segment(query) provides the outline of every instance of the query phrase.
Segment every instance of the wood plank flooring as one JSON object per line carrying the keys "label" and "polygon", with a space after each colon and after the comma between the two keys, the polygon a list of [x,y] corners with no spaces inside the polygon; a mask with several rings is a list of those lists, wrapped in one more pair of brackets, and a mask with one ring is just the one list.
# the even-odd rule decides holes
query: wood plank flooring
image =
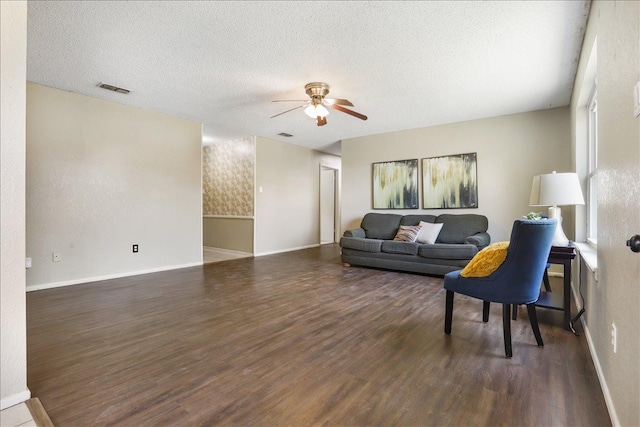
{"label": "wood plank flooring", "polygon": [[353,267],[342,267],[337,244],[263,257],[227,261],[210,265],[27,293],[28,363],[28,387],[40,399],[55,426],[197,426],[204,425],[301,426],[409,426],[472,425],[603,426],[611,424],[585,339],[562,330],[560,313],[538,309],[545,348],[537,348],[524,307],[512,326],[514,358],[504,358],[500,305],[493,304],[489,324],[482,324],[482,302],[456,295],[452,336],[443,334],[445,295],[440,278]]}

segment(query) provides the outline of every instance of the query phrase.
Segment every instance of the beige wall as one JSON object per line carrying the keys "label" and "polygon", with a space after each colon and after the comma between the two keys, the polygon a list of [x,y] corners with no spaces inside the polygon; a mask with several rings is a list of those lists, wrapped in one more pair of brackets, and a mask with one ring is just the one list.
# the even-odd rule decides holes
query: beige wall
{"label": "beige wall", "polygon": [[249,253],[253,253],[254,218],[214,217],[203,217],[203,243],[205,247],[219,248]]}
{"label": "beige wall", "polygon": [[[27,255],[33,259],[33,267],[27,271],[27,289],[64,285],[100,279],[200,264],[202,260],[201,141],[201,124],[186,120],[34,84],[27,84]],[[52,252],[61,253],[61,262],[52,262]],[[132,253],[132,244],[139,244],[139,253]]]}
{"label": "beige wall", "polygon": [[320,244],[320,164],[340,169],[340,157],[256,136],[256,174],[255,255],[262,255],[314,246]]}
{"label": "beige wall", "polygon": [[[478,190],[478,209],[432,210],[376,210],[377,212],[412,213],[429,213],[437,215],[444,213],[471,213],[487,215],[489,222],[489,230],[493,241],[508,240],[513,221],[533,210],[546,212],[544,208],[533,208],[528,206],[533,175],[554,171],[565,172],[571,170],[571,154],[569,116],[568,107],[491,118],[344,140],[342,144],[342,230],[357,227],[365,213],[373,211],[371,174],[373,162],[423,158],[473,152],[477,152]],[[572,238],[573,220],[572,208],[563,208],[567,236]]]}
{"label": "beige wall", "polygon": [[1,241],[0,264],[0,317],[1,321],[0,336],[0,410],[31,398],[27,385],[25,269],[25,128],[27,7],[26,2],[11,2],[1,1],[0,6],[0,67],[1,71],[0,84],[1,105],[0,150],[0,227]]}
{"label": "beige wall", "polygon": [[[640,322],[640,256],[625,248],[625,242],[631,235],[640,233],[640,180],[638,174],[640,159],[640,118],[633,118],[633,87],[640,78],[640,3],[632,1],[623,2],[595,1],[592,5],[571,105],[575,156],[578,167],[584,158],[579,144],[585,133],[585,123],[581,115],[585,98],[580,96],[583,86],[588,83],[588,59],[597,40],[598,128],[598,243],[597,249],[598,282],[589,274],[583,274],[583,291],[586,301],[586,311],[583,318],[586,334],[614,425],[640,426],[640,334],[637,329]],[[617,328],[617,353],[613,352],[610,342],[613,322]]]}

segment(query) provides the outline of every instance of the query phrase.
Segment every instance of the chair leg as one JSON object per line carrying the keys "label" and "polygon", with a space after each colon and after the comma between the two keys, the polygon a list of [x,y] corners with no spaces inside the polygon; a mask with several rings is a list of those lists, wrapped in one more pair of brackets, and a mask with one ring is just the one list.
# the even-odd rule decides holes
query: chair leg
{"label": "chair leg", "polygon": [[535,307],[535,303],[530,303],[532,304],[527,304],[527,309],[530,321],[537,343],[539,347],[543,347],[544,345],[539,328]]}
{"label": "chair leg", "polygon": [[547,269],[544,270],[543,280],[545,289],[548,292],[552,292],[549,279]]}
{"label": "chair leg", "polygon": [[513,304],[512,311],[513,309],[512,320],[517,320],[518,310],[518,304]]}
{"label": "chair leg", "polygon": [[507,358],[512,358],[511,328],[510,322],[511,322],[510,304],[503,304],[503,330],[505,349],[505,354]]}
{"label": "chair leg", "polygon": [[489,318],[490,302],[488,301],[483,301],[483,322],[487,323]]}
{"label": "chair leg", "polygon": [[454,296],[454,292],[447,289],[446,294],[445,320],[444,332],[448,335],[452,334],[451,333],[452,323],[452,316]]}

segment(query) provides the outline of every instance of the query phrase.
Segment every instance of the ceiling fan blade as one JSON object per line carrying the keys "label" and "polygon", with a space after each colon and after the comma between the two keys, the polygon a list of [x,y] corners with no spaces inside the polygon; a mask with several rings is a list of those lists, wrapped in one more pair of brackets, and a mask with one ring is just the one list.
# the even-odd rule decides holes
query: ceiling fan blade
{"label": "ceiling fan blade", "polygon": [[363,120],[367,120],[367,116],[364,115],[348,109],[341,106],[342,105],[334,104],[330,104],[331,108],[332,108],[350,115],[360,119]]}
{"label": "ceiling fan blade", "polygon": [[306,102],[309,100],[272,100],[272,102]]}
{"label": "ceiling fan blade", "polygon": [[323,126],[327,124],[327,122],[326,117],[322,117],[318,116],[317,119],[317,126]]}
{"label": "ceiling fan blade", "polygon": [[280,113],[273,116],[270,117],[273,118],[274,118],[281,115],[294,110],[299,109],[304,107],[304,105],[299,105],[301,106],[295,107],[293,108]]}
{"label": "ceiling fan blade", "polygon": [[335,104],[340,105],[344,105],[353,107],[354,105],[349,101],[345,99],[339,99],[325,98],[324,100],[331,105]]}

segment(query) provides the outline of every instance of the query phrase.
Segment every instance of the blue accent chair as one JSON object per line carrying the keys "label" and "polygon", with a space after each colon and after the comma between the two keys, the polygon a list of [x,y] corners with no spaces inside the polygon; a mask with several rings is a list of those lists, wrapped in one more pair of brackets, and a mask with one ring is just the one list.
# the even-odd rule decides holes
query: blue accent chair
{"label": "blue accent chair", "polygon": [[506,259],[493,273],[486,277],[474,278],[465,278],[460,275],[461,270],[450,272],[444,276],[444,288],[446,289],[445,334],[451,335],[454,294],[458,293],[483,300],[483,322],[488,322],[490,302],[503,303],[503,330],[506,358],[512,357],[511,336],[511,307],[526,303],[531,325],[538,345],[543,348],[543,342],[539,330],[534,303],[538,300],[541,282],[546,268],[552,240],[556,227],[556,220],[521,220],[514,221]]}

